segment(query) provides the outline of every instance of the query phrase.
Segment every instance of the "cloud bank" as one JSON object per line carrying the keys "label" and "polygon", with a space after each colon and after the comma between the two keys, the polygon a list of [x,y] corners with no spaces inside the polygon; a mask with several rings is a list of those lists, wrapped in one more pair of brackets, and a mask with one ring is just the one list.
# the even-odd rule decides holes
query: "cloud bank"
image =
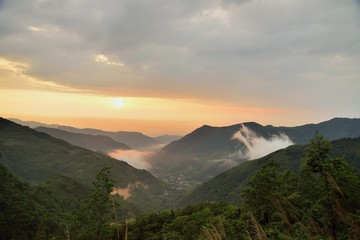
{"label": "cloud bank", "polygon": [[[189,98],[217,99],[245,104],[255,104],[260,107],[272,104],[285,107],[311,108],[355,112],[352,104],[360,101],[359,69],[360,55],[360,9],[357,1],[319,0],[290,1],[278,0],[267,1],[263,0],[176,0],[172,1],[124,0],[41,0],[27,1],[5,0],[0,3],[0,56],[8,60],[28,64],[23,74],[34,78],[53,82],[60,86],[97,91],[106,95],[116,94],[126,96],[165,96]],[[17,80],[6,87],[18,88]],[[257,97],[256,102],[250,101],[255,93]],[[248,89],[240,94],[237,89]],[[336,101],[332,101],[334,96],[339,96]]]}
{"label": "cloud bank", "polygon": [[282,149],[294,144],[291,140],[287,135],[282,133],[278,135],[273,135],[270,139],[266,139],[262,136],[258,136],[255,132],[251,130],[242,124],[240,130],[233,135],[233,139],[235,139],[244,144],[247,150],[237,152],[236,155],[241,158],[245,158],[249,160],[257,159],[277,150]]}

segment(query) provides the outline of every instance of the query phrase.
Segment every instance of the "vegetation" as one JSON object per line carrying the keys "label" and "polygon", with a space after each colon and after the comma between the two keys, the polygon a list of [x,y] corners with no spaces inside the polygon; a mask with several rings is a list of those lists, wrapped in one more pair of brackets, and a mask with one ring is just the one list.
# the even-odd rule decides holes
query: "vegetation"
{"label": "vegetation", "polygon": [[[235,125],[222,127],[213,127],[205,125],[195,130],[182,138],[167,145],[158,153],[153,158],[152,172],[164,179],[170,176],[179,176],[184,175],[186,178],[195,182],[203,182],[247,160],[240,156],[231,165],[229,160],[229,153],[234,153],[247,148],[238,141],[233,139],[234,134],[241,129],[242,124]],[[269,125],[263,126],[254,122],[247,122],[243,124],[245,126],[258,135],[266,139],[271,139],[274,135],[285,134],[296,144],[307,144],[317,131],[329,139],[334,140],[344,138],[355,138],[360,136],[360,119],[339,118],[335,118],[328,121],[322,122],[318,124],[310,124],[294,127],[276,127]],[[230,160],[234,160],[232,156]]]}
{"label": "vegetation", "polygon": [[93,185],[91,191],[89,198],[83,201],[78,212],[76,213],[71,233],[75,236],[76,239],[100,239],[109,238],[111,235],[109,227],[111,221],[115,220],[115,216],[112,210],[112,205],[110,193],[111,193],[114,186],[114,180],[109,177],[110,172],[107,167],[99,172]]}
{"label": "vegetation", "polygon": [[164,209],[168,200],[168,196],[164,196],[164,192],[171,192],[170,188],[147,171],[134,168],[125,162],[113,159],[106,155],[78,147],[72,145],[64,141],[34,130],[14,123],[5,119],[0,118],[0,163],[8,169],[18,177],[32,184],[39,184],[47,181],[51,181],[60,176],[66,177],[75,181],[87,187],[90,187],[97,174],[102,168],[107,167],[111,169],[111,176],[115,181],[115,187],[125,188],[132,183],[141,182],[145,187],[140,187],[133,191],[133,197],[128,200],[142,208],[144,211]]}
{"label": "vegetation", "polygon": [[[53,178],[49,177],[43,182],[33,180],[30,185],[12,174],[7,168],[0,165],[0,239],[115,239],[119,240],[192,239],[206,240],[213,239],[360,239],[360,178],[357,169],[351,164],[359,161],[360,138],[339,140],[332,144],[320,134],[316,134],[308,146],[294,146],[277,152],[259,160],[248,162],[221,175],[217,185],[208,185],[208,195],[224,193],[224,199],[235,199],[226,203],[221,201],[204,202],[188,205],[181,209],[166,210],[155,213],[142,213],[130,202],[111,194],[119,178],[114,178],[114,170],[105,164],[91,180],[92,184],[88,184],[89,180],[78,182],[79,176],[72,178],[74,172],[64,176],[58,175]],[[27,168],[37,161],[26,149],[18,148],[20,153],[26,153],[30,160],[26,161],[25,157],[14,151],[14,146],[26,146],[36,154],[40,149],[35,146],[40,141],[36,139],[38,133],[11,125],[18,133],[9,138],[11,131],[6,128],[0,128],[1,143],[0,162],[15,167],[9,161],[20,157]],[[150,192],[142,191],[135,196],[142,196],[143,205],[149,204],[145,201],[155,196]],[[65,149],[76,152],[84,150],[65,144],[59,144]],[[50,143],[60,141],[46,136]],[[96,164],[93,160],[87,158],[87,163]],[[61,161],[53,154],[54,162]],[[152,202],[163,203],[157,199],[151,199]],[[44,159],[39,158],[39,162],[45,165]],[[43,140],[45,136],[41,134],[37,137]],[[34,143],[24,143],[31,138]],[[55,153],[63,153],[56,147]],[[345,162],[345,157],[351,159]],[[124,174],[130,174],[125,169]],[[66,160],[61,163],[69,164]]]}
{"label": "vegetation", "polygon": [[360,181],[358,173],[342,158],[333,158],[329,155],[331,148],[330,142],[317,134],[307,149],[304,157],[302,169],[298,172],[282,169],[280,165],[274,161],[270,160],[254,175],[242,189],[242,200],[241,205],[235,206],[223,203],[201,203],[189,206],[182,210],[152,214],[138,219],[129,226],[129,239],[360,239]]}
{"label": "vegetation", "polygon": [[4,167],[0,165],[0,187],[1,191],[0,198],[0,239],[50,239],[54,235],[61,234],[61,226],[59,216],[56,214],[60,211],[57,206],[56,200],[40,189],[31,187],[27,184],[22,182],[18,179]]}
{"label": "vegetation", "polygon": [[[183,207],[189,204],[206,201],[222,201],[238,205],[242,202],[242,198],[240,197],[241,190],[249,181],[261,167],[272,161],[278,163],[282,169],[290,170],[295,172],[300,173],[304,161],[306,149],[309,145],[293,145],[285,149],[279,150],[259,159],[245,162],[240,165],[220,174],[195,188],[195,189],[177,202],[177,207]],[[343,158],[358,171],[360,170],[360,137],[351,139],[349,138],[332,141],[333,148],[328,152],[328,157],[332,159]]]}
{"label": "vegetation", "polygon": [[[83,191],[79,193],[75,191],[69,192],[63,191],[57,192],[58,188],[53,185],[59,185],[66,189],[70,189],[75,186],[79,186],[79,184],[69,179],[61,177],[40,186],[31,186],[21,181],[11,173],[4,167],[0,165],[0,187],[1,191],[0,200],[0,239],[17,239],[21,240],[32,239],[111,239],[121,227],[120,221],[124,220],[140,213],[136,207],[118,196],[109,195],[113,188],[114,180],[109,176],[110,170],[106,168],[100,171],[90,191],[88,189],[78,190]],[[86,196],[82,195],[86,192]],[[60,193],[65,193],[64,196]]]}

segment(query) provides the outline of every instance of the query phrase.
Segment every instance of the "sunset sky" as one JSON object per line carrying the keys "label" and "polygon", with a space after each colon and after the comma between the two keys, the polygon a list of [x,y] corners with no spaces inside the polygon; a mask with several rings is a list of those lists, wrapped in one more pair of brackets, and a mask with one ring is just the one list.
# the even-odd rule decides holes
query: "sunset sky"
{"label": "sunset sky", "polygon": [[337,117],[360,118],[360,0],[354,0],[145,0],[0,0],[0,112],[3,117],[109,130],[122,130],[139,131],[152,136],[163,134],[185,134],[204,124],[219,126],[234,124],[247,121],[254,121],[264,124],[294,126],[311,122],[315,123]]}

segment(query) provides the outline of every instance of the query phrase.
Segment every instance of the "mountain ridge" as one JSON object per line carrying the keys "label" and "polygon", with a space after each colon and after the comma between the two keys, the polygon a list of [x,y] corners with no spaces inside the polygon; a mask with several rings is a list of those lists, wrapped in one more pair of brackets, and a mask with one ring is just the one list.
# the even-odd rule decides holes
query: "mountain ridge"
{"label": "mountain ridge", "polygon": [[57,124],[46,124],[34,121],[24,121],[14,118],[10,118],[10,120],[19,124],[33,128],[41,126],[58,129],[74,133],[88,134],[93,135],[100,135],[109,137],[118,142],[123,143],[127,145],[131,148],[140,150],[144,148],[152,147],[161,143],[155,139],[140,132],[126,131],[104,131],[99,129],[91,128],[77,128],[69,126],[65,126]]}
{"label": "mountain ridge", "polygon": [[62,139],[68,142],[73,145],[96,151],[105,153],[119,149],[126,150],[132,149],[127,145],[123,143],[118,142],[109,137],[100,135],[95,135],[79,133],[74,133],[59,129],[55,128],[44,127],[40,126],[40,127],[33,128],[37,131],[46,133],[56,138]]}
{"label": "mountain ridge", "polygon": [[[281,168],[299,172],[305,155],[305,150],[308,145],[300,145],[293,145],[284,149],[278,150],[263,157],[255,160],[244,162],[235,167],[223,172],[198,186],[177,202],[178,207],[199,202],[216,201],[221,201],[233,204],[239,204],[241,201],[241,189],[254,174],[264,165],[269,161],[274,161],[280,164]],[[332,141],[333,148],[330,152],[330,157],[344,157],[356,170],[360,171],[360,137],[356,138],[346,138]]]}
{"label": "mountain ridge", "polygon": [[140,170],[133,167],[123,161],[113,159],[103,154],[88,150],[84,148],[74,146],[63,140],[55,138],[45,133],[40,132],[20,125],[0,117],[0,163],[18,177],[30,183],[36,183],[43,182],[61,175],[62,176],[71,178],[78,182],[87,186],[91,186],[97,174],[102,168],[109,167],[111,170],[111,175],[116,182],[116,188],[127,189],[131,192],[130,201],[148,210],[162,209],[166,204],[167,198],[165,194],[172,191],[170,187],[145,170]]}
{"label": "mountain ridge", "polygon": [[334,118],[315,124],[308,124],[292,127],[275,127],[271,125],[264,126],[255,122],[247,122],[220,127],[213,127],[208,125],[204,125],[196,129],[182,138],[167,145],[150,159],[153,164],[150,170],[156,175],[164,179],[174,176],[185,175],[188,180],[194,180],[195,183],[205,181],[210,178],[237,165],[242,162],[246,161],[246,154],[236,154],[239,153],[245,153],[249,150],[244,143],[238,140],[234,139],[234,134],[244,127],[254,133],[254,138],[262,138],[262,140],[271,143],[273,137],[276,136],[280,137],[284,134],[290,138],[296,144],[305,144],[314,136],[317,131],[328,139],[333,140],[346,137],[356,137],[360,136],[360,119],[354,118]]}

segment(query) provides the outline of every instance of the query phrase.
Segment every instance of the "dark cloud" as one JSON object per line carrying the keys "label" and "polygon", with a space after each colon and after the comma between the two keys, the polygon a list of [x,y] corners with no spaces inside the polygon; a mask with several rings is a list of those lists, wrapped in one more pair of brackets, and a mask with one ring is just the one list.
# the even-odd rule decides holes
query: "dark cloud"
{"label": "dark cloud", "polygon": [[[360,41],[358,1],[339,1],[335,0],[305,1],[224,0],[220,1],[190,0],[158,1],[134,0],[48,0],[26,1],[0,1],[0,55],[7,58],[30,63],[32,67],[26,72],[32,76],[83,89],[94,89],[106,94],[110,91],[128,95],[145,96],[165,95],[223,99],[243,103],[256,96],[258,105],[277,104],[284,106],[308,106],[307,101],[316,101],[320,97],[313,92],[321,92],[327,102],[338,92],[347,96],[358,95]],[[340,104],[360,99],[356,97],[343,97]],[[97,54],[104,57],[102,61],[96,61]],[[329,94],[322,93],[323,85]],[[338,82],[348,83],[343,85]]]}

